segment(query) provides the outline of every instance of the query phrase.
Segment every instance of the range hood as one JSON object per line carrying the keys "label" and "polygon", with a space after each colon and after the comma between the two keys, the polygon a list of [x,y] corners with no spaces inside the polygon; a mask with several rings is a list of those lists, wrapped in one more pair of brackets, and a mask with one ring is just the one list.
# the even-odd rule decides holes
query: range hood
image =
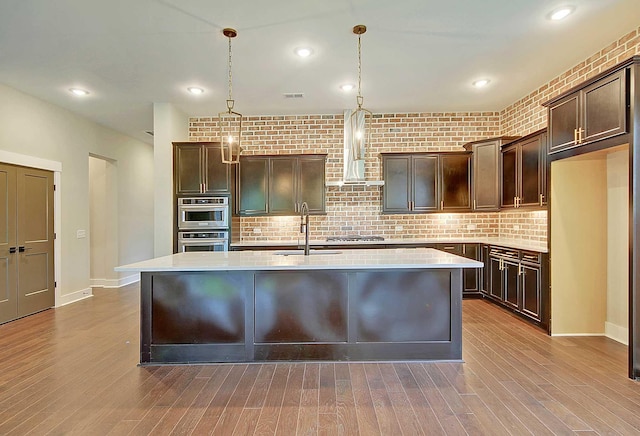
{"label": "range hood", "polygon": [[344,130],[343,153],[343,177],[342,181],[334,182],[327,182],[326,186],[362,185],[360,186],[380,186],[384,185],[384,181],[367,181],[365,178],[365,159],[366,141],[362,138],[357,138],[355,132],[359,130],[363,132],[365,125],[364,112],[359,111],[352,121],[351,117],[353,110],[348,109],[344,111]]}

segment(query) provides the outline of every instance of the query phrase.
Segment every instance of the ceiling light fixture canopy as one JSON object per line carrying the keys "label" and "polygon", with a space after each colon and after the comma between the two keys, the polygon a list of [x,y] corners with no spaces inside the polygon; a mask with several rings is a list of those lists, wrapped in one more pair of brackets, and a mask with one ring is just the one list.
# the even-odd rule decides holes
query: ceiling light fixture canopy
{"label": "ceiling light fixture canopy", "polygon": [[204,93],[204,89],[197,87],[188,87],[187,89],[190,93],[195,95],[199,95]]}
{"label": "ceiling light fixture canopy", "polygon": [[227,110],[218,114],[218,123],[220,135],[221,153],[222,163],[229,164],[235,164],[239,163],[242,128],[242,114],[233,110],[235,102],[232,97],[232,56],[231,39],[237,37],[237,30],[230,28],[224,28],[223,33],[228,39],[228,99],[226,100]]}
{"label": "ceiling light fixture canopy", "polygon": [[361,60],[361,36],[365,33],[367,29],[365,25],[357,25],[353,27],[353,33],[358,36],[358,84],[357,82],[358,94],[356,100],[358,105],[351,113],[349,117],[350,130],[351,134],[350,148],[351,156],[354,161],[364,160],[365,147],[370,141],[372,112],[363,107],[363,98],[361,90],[362,63]]}

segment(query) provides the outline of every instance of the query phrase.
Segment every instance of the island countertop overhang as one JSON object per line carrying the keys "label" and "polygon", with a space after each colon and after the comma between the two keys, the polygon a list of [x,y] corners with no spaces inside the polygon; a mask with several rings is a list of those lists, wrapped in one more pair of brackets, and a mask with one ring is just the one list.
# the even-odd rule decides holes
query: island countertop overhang
{"label": "island countertop overhang", "polygon": [[115,271],[126,272],[230,271],[281,271],[288,270],[297,271],[308,270],[405,269],[482,268],[484,263],[430,248],[400,248],[396,249],[364,249],[342,250],[325,255],[320,251],[308,256],[300,255],[282,255],[272,251],[204,252],[191,252],[174,254],[116,267]]}

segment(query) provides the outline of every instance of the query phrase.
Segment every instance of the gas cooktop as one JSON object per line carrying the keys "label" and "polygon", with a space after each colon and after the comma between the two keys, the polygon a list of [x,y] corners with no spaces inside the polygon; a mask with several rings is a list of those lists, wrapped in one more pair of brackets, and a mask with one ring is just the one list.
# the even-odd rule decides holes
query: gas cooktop
{"label": "gas cooktop", "polygon": [[343,242],[365,242],[380,241],[384,241],[384,238],[380,236],[372,236],[350,235],[342,236],[327,237],[327,242],[334,242],[338,241]]}

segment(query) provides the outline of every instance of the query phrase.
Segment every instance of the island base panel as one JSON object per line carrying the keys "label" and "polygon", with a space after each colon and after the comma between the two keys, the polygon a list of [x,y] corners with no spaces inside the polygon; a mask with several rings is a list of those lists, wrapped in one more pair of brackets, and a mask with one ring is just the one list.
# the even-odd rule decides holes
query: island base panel
{"label": "island base panel", "polygon": [[[271,361],[455,360],[461,360],[461,321],[462,269],[384,270],[353,271],[349,270],[206,272],[166,272],[142,273],[141,288],[141,364],[160,364]],[[195,322],[188,317],[195,313]]]}

